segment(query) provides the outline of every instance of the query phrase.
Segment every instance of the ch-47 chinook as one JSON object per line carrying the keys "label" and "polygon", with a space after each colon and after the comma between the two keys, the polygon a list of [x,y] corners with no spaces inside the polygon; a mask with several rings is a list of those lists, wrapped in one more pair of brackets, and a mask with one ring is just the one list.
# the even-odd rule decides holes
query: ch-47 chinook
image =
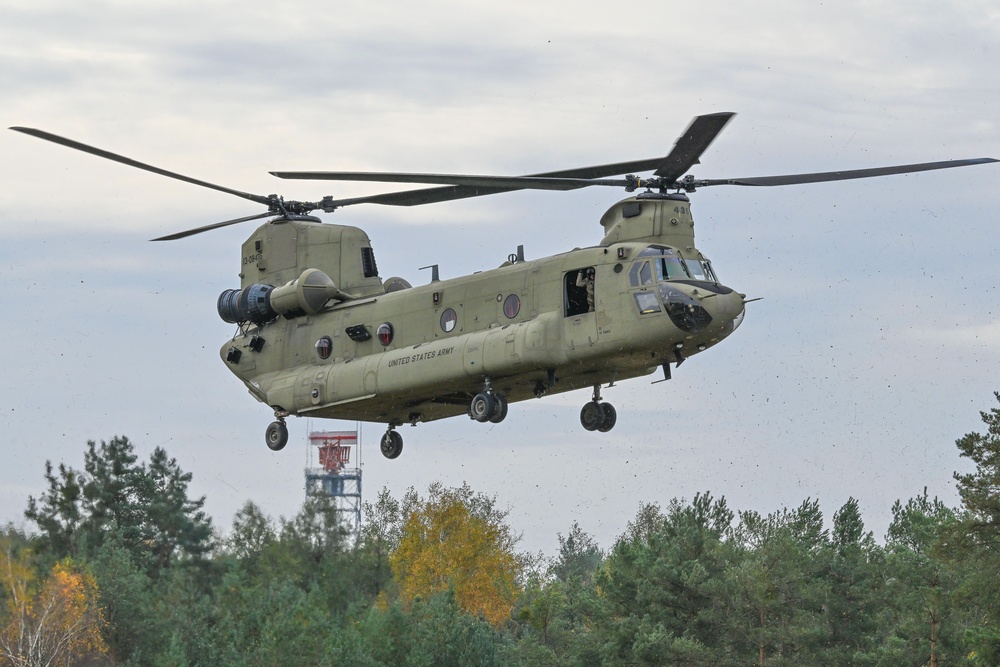
{"label": "ch-47 chinook", "polygon": [[[721,283],[708,259],[696,247],[688,193],[713,185],[774,186],[864,178],[995,162],[991,157],[843,171],[731,179],[698,179],[686,174],[735,114],[719,113],[696,117],[667,156],[518,177],[354,172],[270,172],[282,178],[420,183],[440,186],[339,200],[329,196],[310,202],[250,194],[168,171],[40,130],[18,127],[11,129],[164,176],[235,195],[268,207],[266,212],[196,228],[153,240],[171,240],[250,220],[268,218],[241,247],[240,289],[228,289],[217,299],[220,317],[238,328],[220,350],[223,361],[256,399],[272,408],[276,419],[265,431],[265,443],[273,450],[282,450],[288,439],[285,417],[292,415],[384,423],[381,451],[390,460],[400,455],[403,442],[395,427],[465,414],[480,422],[501,422],[513,402],[584,388],[594,389],[579,418],[585,430],[607,432],[617,423],[616,409],[601,398],[601,386],[661,370],[669,380],[672,367],[727,338],[743,321],[746,296]],[[613,205],[600,220],[604,235],[597,245],[528,261],[521,247],[498,268],[443,281],[434,269],[430,284],[414,287],[401,278],[380,279],[369,237],[358,227],[326,223],[308,213],[363,203],[410,206],[526,189],[571,190],[595,185],[620,187],[635,194]],[[650,179],[631,175],[652,170]]]}

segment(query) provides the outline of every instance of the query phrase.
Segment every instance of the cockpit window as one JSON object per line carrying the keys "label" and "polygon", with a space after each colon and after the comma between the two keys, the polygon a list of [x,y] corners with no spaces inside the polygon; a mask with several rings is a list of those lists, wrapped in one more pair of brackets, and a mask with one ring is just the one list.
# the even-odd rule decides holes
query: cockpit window
{"label": "cockpit window", "polygon": [[685,259],[684,262],[692,278],[696,280],[719,283],[714,273],[710,264],[707,260],[699,260]]}
{"label": "cockpit window", "polygon": [[710,280],[707,276],[705,271],[706,267],[705,264],[696,260],[685,259],[684,262],[688,271],[694,280],[699,280],[706,281]]}
{"label": "cockpit window", "polygon": [[[680,254],[671,248],[659,246],[649,246],[639,253],[639,257],[653,257],[652,262],[656,275],[656,281],[679,279],[690,279],[691,277]],[[647,281],[642,284],[649,284]]]}
{"label": "cockpit window", "polygon": [[681,279],[681,280],[690,278],[684,261],[678,257],[670,256],[664,256],[654,261],[656,268],[657,278],[657,282],[668,280]]}
{"label": "cockpit window", "polygon": [[630,286],[637,287],[645,285],[650,285],[653,283],[651,270],[648,262],[636,262],[632,267],[629,274]]}
{"label": "cockpit window", "polygon": [[653,292],[638,292],[634,295],[640,314],[649,314],[661,312],[661,309],[655,293]]}

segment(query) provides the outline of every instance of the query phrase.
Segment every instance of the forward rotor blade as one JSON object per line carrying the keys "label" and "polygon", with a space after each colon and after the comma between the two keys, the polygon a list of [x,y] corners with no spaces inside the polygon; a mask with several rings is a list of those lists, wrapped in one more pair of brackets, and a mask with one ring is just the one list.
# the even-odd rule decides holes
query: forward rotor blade
{"label": "forward rotor blade", "polygon": [[150,241],[157,241],[176,240],[215,229],[248,221],[268,217],[276,217],[276,213],[269,211],[268,212],[226,221],[215,223],[192,229],[160,237],[152,239]]}
{"label": "forward rotor blade", "polygon": [[[668,156],[533,174],[523,177],[487,177],[485,181],[473,176],[471,180],[443,187],[403,191],[331,201],[326,203],[330,209],[350,205],[365,203],[400,206],[412,206],[488,195],[525,189],[546,189],[567,190],[596,185],[625,185],[625,182],[601,183],[596,180],[612,176],[657,170],[656,174],[669,182],[677,179],[692,165],[698,163],[698,159],[735,114],[730,112],[697,116],[677,141]],[[367,176],[355,179],[345,177],[351,172],[331,172],[277,171],[270,173],[281,178],[324,180],[383,180]],[[429,179],[439,175],[410,175],[406,178],[417,176],[425,179],[416,182],[430,183],[442,182]],[[383,179],[387,182],[414,182],[399,175],[398,179]],[[585,179],[581,182],[559,181],[554,179]],[[539,177],[546,181],[516,180]],[[454,183],[459,179],[453,178],[443,182]]]}
{"label": "forward rotor blade", "polygon": [[16,126],[9,129],[19,132],[113,161],[164,176],[218,191],[228,193],[260,204],[269,205],[271,200],[267,197],[244,192],[218,185],[146,164],[117,154],[37,129]]}
{"label": "forward rotor blade", "polygon": [[656,176],[662,177],[669,182],[675,181],[681,177],[694,165],[699,163],[699,158],[710,145],[735,114],[731,112],[721,112],[696,117],[676,142],[674,147],[668,155],[662,159],[655,172]]}
{"label": "forward rotor blade", "polygon": [[[525,189],[530,186],[496,185],[460,185],[393,192],[332,201],[327,204],[330,208],[334,208],[365,203],[398,206],[413,206],[489,195]],[[593,179],[652,170],[662,163],[663,157],[651,158],[547,172],[512,178],[585,179],[578,184],[560,189],[573,189],[601,183],[595,183]],[[279,171],[270,173],[281,178],[324,180],[342,180],[328,175],[348,172],[303,172]],[[615,184],[625,185],[624,181]]]}
{"label": "forward rotor blade", "polygon": [[529,189],[565,191],[595,185],[616,186],[621,187],[627,184],[623,179],[594,179],[539,176],[519,176],[515,177],[479,175],[437,174],[388,172],[269,172],[279,178],[371,182],[442,184],[480,188],[501,187],[515,189]]}
{"label": "forward rotor blade", "polygon": [[951,168],[997,162],[998,160],[991,158],[976,158],[904,165],[864,169],[758,177],[727,179],[718,179],[694,180],[696,187],[712,185],[775,186],[813,183],[866,178]]}

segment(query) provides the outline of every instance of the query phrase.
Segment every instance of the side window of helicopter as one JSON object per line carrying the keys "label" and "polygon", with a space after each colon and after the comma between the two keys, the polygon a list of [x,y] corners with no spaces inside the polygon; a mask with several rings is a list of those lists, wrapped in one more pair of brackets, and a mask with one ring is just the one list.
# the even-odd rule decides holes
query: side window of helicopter
{"label": "side window of helicopter", "polygon": [[452,308],[448,308],[441,314],[440,322],[441,329],[446,333],[452,332],[455,328],[457,324],[457,319],[458,319],[456,311]]}
{"label": "side window of helicopter", "polygon": [[316,352],[320,359],[324,360],[328,359],[331,355],[333,345],[332,340],[329,336],[322,336],[315,344]]}
{"label": "side window of helicopter", "polygon": [[564,279],[565,285],[564,294],[565,316],[569,317],[595,311],[595,271],[593,267],[586,267],[581,269],[567,272]]}
{"label": "side window of helicopter", "polygon": [[652,284],[652,273],[648,261],[635,262],[630,270],[629,275],[629,279],[631,287],[638,287]]}

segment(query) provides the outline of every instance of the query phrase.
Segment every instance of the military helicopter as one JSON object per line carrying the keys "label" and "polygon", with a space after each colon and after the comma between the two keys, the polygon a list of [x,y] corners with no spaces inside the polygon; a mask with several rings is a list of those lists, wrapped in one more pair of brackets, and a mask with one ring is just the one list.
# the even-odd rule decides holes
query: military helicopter
{"label": "military helicopter", "polygon": [[[247,221],[268,218],[241,246],[240,289],[226,289],[217,300],[219,316],[237,329],[220,351],[223,361],[256,399],[272,408],[275,418],[264,433],[271,450],[281,450],[289,439],[285,419],[290,415],[386,423],[379,449],[389,460],[400,456],[404,443],[396,427],[465,414],[479,422],[502,422],[511,403],[591,387],[592,395],[580,412],[580,422],[587,431],[609,432],[617,422],[617,410],[600,396],[602,387],[662,370],[664,380],[689,357],[713,347],[734,332],[742,322],[748,297],[721,283],[709,259],[696,248],[689,193],[714,185],[777,186],[874,177],[997,162],[990,157],[843,171],[729,179],[697,179],[687,173],[735,114],[727,112],[696,116],[666,156],[516,177],[382,172],[270,172],[280,178],[410,183],[440,186],[343,199],[327,196],[311,203],[243,192],[165,170],[37,129],[17,127],[11,129],[130,166],[243,198],[265,206],[267,211],[152,239],[173,240]],[[521,245],[497,268],[443,281],[434,265],[430,283],[415,287],[401,278],[380,278],[369,236],[357,227],[326,223],[309,214],[359,204],[413,206],[525,189],[570,190],[594,186],[620,187],[632,195],[608,208],[600,221],[605,236],[595,245],[528,261]],[[652,170],[650,179],[633,175]]]}

